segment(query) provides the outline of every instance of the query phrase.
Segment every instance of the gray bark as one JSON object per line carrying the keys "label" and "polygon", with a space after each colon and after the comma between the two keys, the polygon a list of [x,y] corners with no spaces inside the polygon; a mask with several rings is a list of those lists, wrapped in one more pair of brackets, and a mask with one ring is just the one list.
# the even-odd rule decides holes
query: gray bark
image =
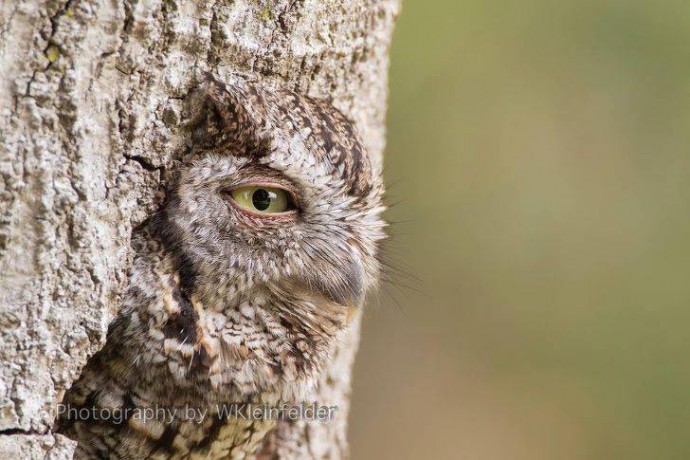
{"label": "gray bark", "polygon": [[[355,122],[376,164],[380,167],[383,148],[389,42],[398,6],[397,0],[214,0],[71,0],[67,1],[5,0],[0,5],[0,342],[0,458],[70,458],[75,443],[51,432],[56,406],[89,357],[103,345],[108,324],[117,312],[131,257],[129,243],[132,228],[149,216],[161,198],[160,178],[186,135],[179,125],[185,100],[199,71],[209,71],[222,78],[233,72],[250,73],[315,97],[328,98]],[[282,426],[277,437],[299,441],[291,454],[316,457],[346,455],[346,426],[351,366],[358,342],[359,319],[342,344],[315,397],[320,403],[340,406],[334,423]],[[268,452],[275,448],[275,439],[265,446]]]}

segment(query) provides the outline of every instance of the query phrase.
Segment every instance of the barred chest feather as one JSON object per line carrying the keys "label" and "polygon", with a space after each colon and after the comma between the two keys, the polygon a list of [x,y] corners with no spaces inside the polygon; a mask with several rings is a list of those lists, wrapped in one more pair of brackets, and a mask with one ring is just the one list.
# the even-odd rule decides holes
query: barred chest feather
{"label": "barred chest feather", "polygon": [[[247,407],[279,407],[282,402],[292,404],[308,399],[320,366],[328,357],[330,340],[343,326],[348,313],[341,308],[324,309],[305,299],[297,301],[282,293],[258,290],[256,286],[234,287],[211,298],[185,293],[178,263],[148,228],[134,237],[133,246],[137,252],[123,311],[111,327],[107,344],[89,363],[64,404],[75,409],[90,408],[124,414],[122,423],[114,424],[96,418],[62,422],[61,431],[78,438],[91,437],[92,443],[81,448],[83,458],[203,458],[231,458],[235,449],[240,457],[257,450],[265,435],[275,424],[275,419],[245,421]],[[297,319],[305,315],[317,318],[309,328]],[[153,418],[145,421],[139,415],[148,410]],[[250,288],[251,298],[243,293]]]}

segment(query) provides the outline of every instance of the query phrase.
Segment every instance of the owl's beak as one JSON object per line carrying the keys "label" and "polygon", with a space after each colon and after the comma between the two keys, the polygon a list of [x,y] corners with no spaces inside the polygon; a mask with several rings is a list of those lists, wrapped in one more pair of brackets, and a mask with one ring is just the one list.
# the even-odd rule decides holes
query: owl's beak
{"label": "owl's beak", "polygon": [[364,300],[364,286],[363,271],[359,262],[351,262],[328,274],[311,272],[307,275],[306,284],[313,290],[327,299],[339,305],[349,308],[357,308],[361,306]]}
{"label": "owl's beak", "polygon": [[359,263],[353,262],[343,268],[342,274],[342,278],[336,282],[329,293],[332,300],[341,305],[349,307],[359,307],[363,303],[364,297],[364,288],[363,271]]}
{"label": "owl's beak", "polygon": [[347,326],[349,326],[352,322],[357,316],[357,315],[361,310],[360,306],[356,306],[358,307],[348,307],[347,310],[346,320],[345,321]]}

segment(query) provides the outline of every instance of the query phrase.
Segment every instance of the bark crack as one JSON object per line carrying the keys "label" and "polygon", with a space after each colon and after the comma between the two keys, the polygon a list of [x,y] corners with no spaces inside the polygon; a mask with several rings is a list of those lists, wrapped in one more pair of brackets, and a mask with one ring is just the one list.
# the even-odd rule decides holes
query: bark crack
{"label": "bark crack", "polygon": [[[61,53],[62,49],[59,44],[53,41],[53,39],[57,31],[59,19],[66,14],[74,0],[67,0],[63,6],[53,15],[48,18],[51,25],[51,31],[47,38],[45,38],[46,44],[42,51],[45,56],[52,46],[56,47],[59,53]],[[39,73],[44,73],[50,69],[55,61],[49,58],[48,63],[42,70],[34,70],[31,77],[27,83],[24,95],[26,97],[31,97],[30,93],[32,84],[34,83],[36,78]]]}
{"label": "bark crack", "polygon": [[9,31],[11,27],[11,24],[13,20],[18,9],[18,4],[15,4],[10,13],[8,16],[7,22],[5,23],[3,28],[0,31],[0,37],[4,37]]}
{"label": "bark crack", "polygon": [[161,173],[165,171],[165,166],[157,166],[153,165],[150,161],[140,155],[124,154],[122,155],[127,159],[133,161],[139,164],[141,167],[147,171],[153,172],[157,171]]}

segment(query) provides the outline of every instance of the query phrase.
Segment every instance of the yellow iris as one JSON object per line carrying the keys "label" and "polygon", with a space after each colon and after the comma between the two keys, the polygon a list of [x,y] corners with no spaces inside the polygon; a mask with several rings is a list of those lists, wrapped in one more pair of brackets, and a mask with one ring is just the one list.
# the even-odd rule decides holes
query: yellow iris
{"label": "yellow iris", "polygon": [[289,193],[284,190],[276,188],[260,186],[244,186],[231,191],[231,195],[234,201],[242,208],[252,212],[265,214],[286,212],[292,208]]}

